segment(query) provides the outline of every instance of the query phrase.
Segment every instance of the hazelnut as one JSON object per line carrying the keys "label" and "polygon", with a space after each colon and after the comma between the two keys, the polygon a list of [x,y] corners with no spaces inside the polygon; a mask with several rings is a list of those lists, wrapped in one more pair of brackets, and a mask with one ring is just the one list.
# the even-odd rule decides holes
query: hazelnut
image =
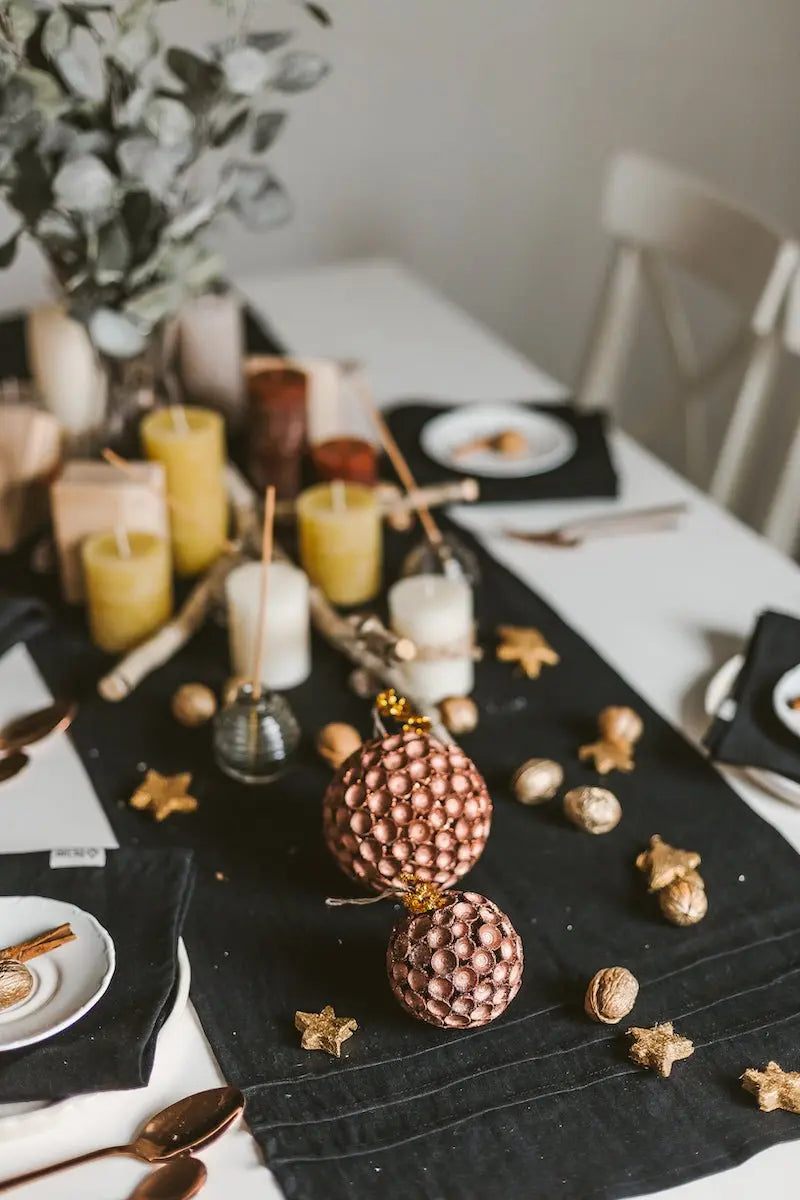
{"label": "hazelnut", "polygon": [[602,969],[593,976],[587,988],[584,1004],[585,1011],[592,1019],[604,1024],[615,1024],[632,1011],[638,995],[639,984],[636,978],[627,968],[616,966]]}
{"label": "hazelnut", "polygon": [[479,716],[477,705],[469,696],[450,696],[442,700],[439,705],[441,718],[448,730],[456,735],[473,731],[478,724]]}
{"label": "hazelnut", "polygon": [[564,773],[561,765],[552,760],[533,758],[523,763],[514,774],[511,781],[511,787],[518,801],[527,805],[539,804],[553,798],[563,783]]}
{"label": "hazelnut", "polygon": [[198,683],[188,683],[179,687],[172,697],[171,706],[173,715],[180,724],[189,727],[199,726],[210,720],[215,714],[217,707],[217,702],[213,691],[205,685]]}
{"label": "hazelnut", "polygon": [[590,833],[597,835],[607,833],[616,827],[622,816],[621,806],[616,796],[608,789],[598,787],[586,786],[573,789],[565,794],[564,801],[564,813],[572,823]]}
{"label": "hazelnut", "polygon": [[706,915],[708,908],[708,901],[703,878],[693,869],[686,876],[674,880],[658,892],[659,905],[665,918],[676,926],[688,926],[696,924]]}
{"label": "hazelnut", "polygon": [[317,751],[328,763],[335,770],[355,751],[362,745],[362,738],[356,729],[349,724],[338,722],[333,722],[322,727],[317,735],[316,744]]}

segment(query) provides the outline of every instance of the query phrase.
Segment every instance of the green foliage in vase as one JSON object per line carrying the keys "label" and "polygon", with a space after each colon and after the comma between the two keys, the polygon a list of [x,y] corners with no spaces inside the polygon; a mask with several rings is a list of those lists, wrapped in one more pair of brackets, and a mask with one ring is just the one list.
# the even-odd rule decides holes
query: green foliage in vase
{"label": "green foliage in vase", "polygon": [[[251,30],[252,4],[223,0],[234,33],[201,52],[163,43],[158,11],[171,0],[0,0],[0,193],[19,219],[19,227],[0,249],[0,268],[11,265],[21,236],[31,236],[43,250],[72,314],[84,322],[102,354],[123,358],[141,353],[151,332],[193,295],[203,292],[218,278],[223,264],[202,242],[202,234],[223,212],[232,212],[254,229],[268,229],[285,221],[291,212],[288,197],[263,158],[284,126],[284,98],[315,86],[328,71],[320,55],[290,47],[291,32]],[[299,0],[299,6],[320,25],[330,21],[320,4]]]}

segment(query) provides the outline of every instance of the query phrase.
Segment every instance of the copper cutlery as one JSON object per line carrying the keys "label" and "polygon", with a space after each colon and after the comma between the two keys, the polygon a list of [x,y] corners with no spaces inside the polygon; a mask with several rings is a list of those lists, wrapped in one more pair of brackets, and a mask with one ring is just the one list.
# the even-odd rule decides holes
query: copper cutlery
{"label": "copper cutlery", "polygon": [[128,1200],[189,1200],[203,1188],[207,1179],[207,1171],[203,1163],[198,1159],[187,1156],[172,1160],[146,1176],[133,1191]]}
{"label": "copper cutlery", "polygon": [[[197,1093],[174,1103],[150,1118],[135,1139],[129,1144],[98,1149],[0,1182],[0,1192],[24,1185],[71,1167],[114,1156],[129,1156],[148,1163],[159,1164],[187,1155],[207,1145],[228,1130],[244,1111],[245,1103],[243,1095],[237,1088],[225,1086]],[[143,1192],[144,1196],[159,1197],[159,1192]]]}
{"label": "copper cutlery", "polygon": [[532,544],[541,544],[564,548],[575,548],[589,539],[621,536],[675,529],[679,520],[689,509],[685,502],[618,513],[612,513],[567,523],[549,530],[528,532],[520,530],[508,529],[503,531],[504,536]]}
{"label": "copper cutlery", "polygon": [[13,778],[29,765],[29,757],[24,750],[52,734],[66,730],[73,721],[77,708],[74,702],[56,699],[52,704],[14,719],[0,729],[0,784]]}

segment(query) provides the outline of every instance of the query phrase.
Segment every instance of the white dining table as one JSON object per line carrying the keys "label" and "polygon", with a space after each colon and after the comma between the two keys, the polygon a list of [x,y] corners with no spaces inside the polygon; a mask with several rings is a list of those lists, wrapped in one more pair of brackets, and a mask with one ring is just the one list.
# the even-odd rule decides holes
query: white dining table
{"label": "white dining table", "polygon": [[[610,441],[622,484],[619,500],[462,507],[453,512],[495,556],[544,597],[671,723],[696,741],[706,725],[701,696],[710,673],[743,645],[758,613],[769,606],[800,614],[800,569],[619,430],[614,431]],[[374,394],[382,405],[408,398],[463,402],[564,399],[566,389],[402,266],[390,261],[370,260],[313,269],[288,275],[241,278],[240,291],[296,355],[360,359]],[[0,1179],[95,1147],[129,1140],[143,1120],[168,1102],[222,1080],[191,1004],[159,1044],[153,1076],[147,1088],[80,1099],[23,1135],[5,1136],[0,1121]],[[87,777],[67,737],[43,746],[28,774],[13,782],[17,796],[4,792],[4,821],[0,831],[0,852],[46,847],[50,828],[60,844],[114,846],[114,838]],[[547,528],[571,517],[683,501],[689,509],[677,530],[589,542],[571,550],[522,544],[502,536],[503,527]],[[765,1151],[736,1169],[670,1190],[673,1200],[750,1200],[759,1192],[776,1200],[794,1200],[800,1168],[800,1140]],[[279,1192],[244,1124],[203,1153],[210,1175],[205,1195],[211,1200],[277,1200]],[[19,1189],[20,1200],[110,1200],[128,1195],[145,1170],[130,1160],[114,1159]],[[16,647],[0,661],[0,720],[48,695],[25,650]],[[742,798],[800,849],[800,809],[771,798],[733,771],[725,773]],[[66,788],[69,821],[63,820]],[[754,1111],[753,1121],[771,1119]]]}

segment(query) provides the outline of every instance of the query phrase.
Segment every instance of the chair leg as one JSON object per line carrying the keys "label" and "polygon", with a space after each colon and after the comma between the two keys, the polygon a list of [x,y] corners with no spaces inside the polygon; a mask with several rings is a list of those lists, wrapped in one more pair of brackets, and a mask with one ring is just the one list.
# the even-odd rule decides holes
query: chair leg
{"label": "chair leg", "polygon": [[641,253],[638,249],[621,245],[614,256],[595,317],[586,355],[580,371],[576,402],[578,409],[605,409],[615,412],[619,407],[622,382],[634,331],[642,277]]}
{"label": "chair leg", "polygon": [[791,556],[798,548],[798,540],[800,536],[800,422],[799,422],[784,464],[763,529],[764,536],[778,548]]}
{"label": "chair leg", "polygon": [[763,417],[779,366],[781,354],[780,334],[774,331],[755,341],[734,409],[712,478],[709,490],[712,497],[725,507],[730,507],[737,498],[743,482],[749,449]]}

